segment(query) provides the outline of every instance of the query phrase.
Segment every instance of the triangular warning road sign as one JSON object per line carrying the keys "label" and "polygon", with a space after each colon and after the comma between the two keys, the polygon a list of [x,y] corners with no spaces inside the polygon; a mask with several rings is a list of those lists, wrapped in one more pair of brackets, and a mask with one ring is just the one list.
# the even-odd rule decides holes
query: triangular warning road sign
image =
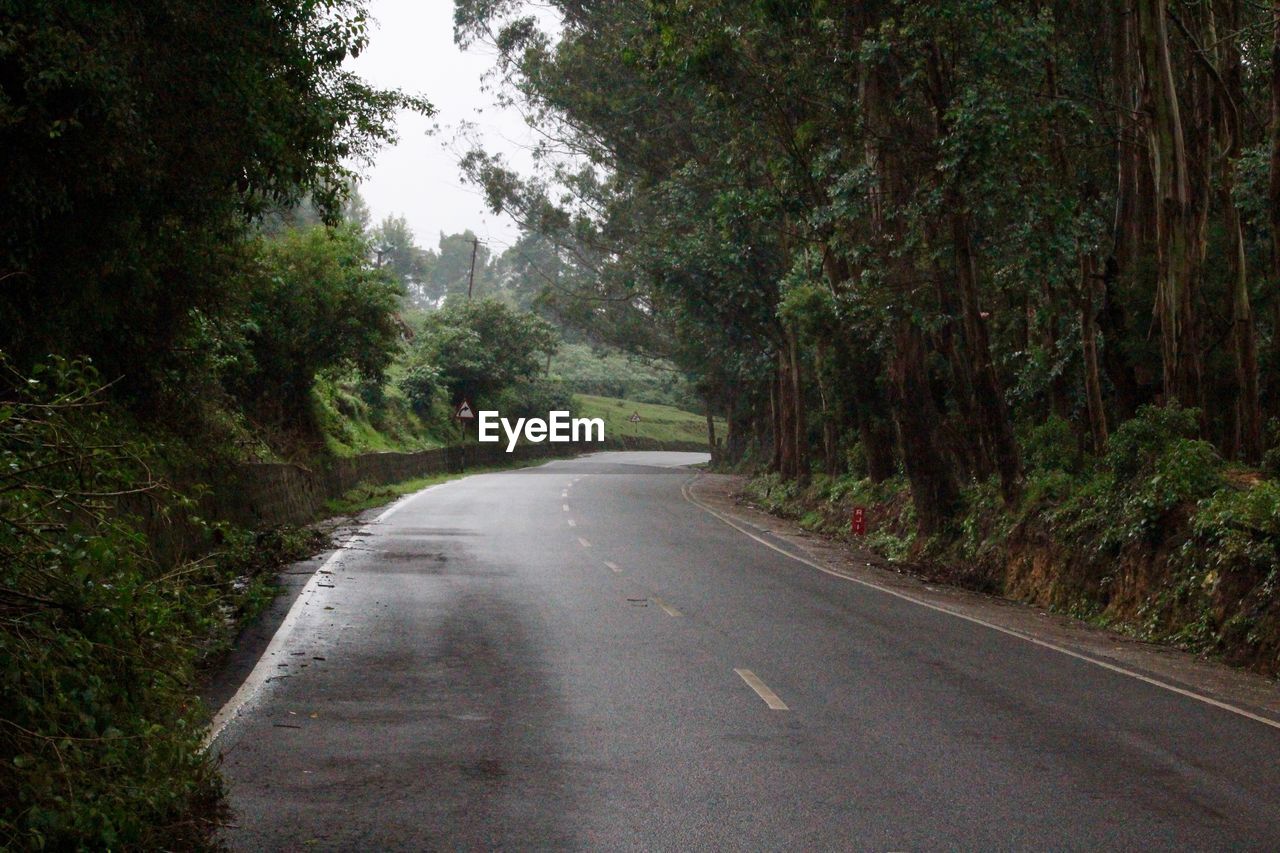
{"label": "triangular warning road sign", "polygon": [[464,399],[459,406],[455,414],[455,418],[461,420],[468,420],[473,419],[476,417],[472,408],[469,402]]}

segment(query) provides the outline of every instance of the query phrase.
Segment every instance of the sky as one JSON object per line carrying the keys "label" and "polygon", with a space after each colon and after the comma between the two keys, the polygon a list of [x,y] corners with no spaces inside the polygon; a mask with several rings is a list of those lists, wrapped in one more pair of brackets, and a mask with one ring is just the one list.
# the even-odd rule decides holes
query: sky
{"label": "sky", "polygon": [[387,215],[404,215],[420,246],[435,248],[440,231],[449,234],[470,229],[498,255],[517,238],[518,228],[509,217],[490,214],[478,189],[464,184],[456,162],[466,146],[456,138],[461,123],[472,123],[486,151],[503,154],[519,171],[528,172],[531,162],[528,150],[535,136],[517,110],[498,108],[496,93],[482,90],[484,74],[494,66],[495,52],[486,45],[474,45],[464,52],[453,43],[453,0],[369,0],[368,9],[375,22],[368,48],[348,66],[372,84],[424,96],[438,111],[429,118],[402,112],[397,125],[400,142],[379,151],[372,166],[360,169],[364,177],[359,189],[377,222]]}

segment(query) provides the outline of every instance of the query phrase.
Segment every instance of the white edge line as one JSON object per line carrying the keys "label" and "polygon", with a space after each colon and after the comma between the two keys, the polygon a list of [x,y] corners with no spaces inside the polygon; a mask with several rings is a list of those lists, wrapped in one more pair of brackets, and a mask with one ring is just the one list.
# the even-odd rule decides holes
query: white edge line
{"label": "white edge line", "polygon": [[938,605],[869,581],[832,570],[808,559],[791,553],[754,534],[692,496],[689,486],[696,476],[681,486],[682,495],[687,500],[746,536],[787,557],[829,575],[864,586],[926,608],[964,620],[1024,641],[1094,665],[1148,684],[1229,712],[1280,730],[1280,721],[1259,715],[1239,707],[1067,648],[1003,626]]}
{"label": "white edge line", "polygon": [[226,702],[213,718],[202,746],[207,749],[244,707],[254,699],[277,669],[273,657],[284,648],[304,610],[305,600],[315,591],[324,571],[347,550],[349,542],[336,549],[308,580],[295,599],[291,607],[252,670],[233,696]]}

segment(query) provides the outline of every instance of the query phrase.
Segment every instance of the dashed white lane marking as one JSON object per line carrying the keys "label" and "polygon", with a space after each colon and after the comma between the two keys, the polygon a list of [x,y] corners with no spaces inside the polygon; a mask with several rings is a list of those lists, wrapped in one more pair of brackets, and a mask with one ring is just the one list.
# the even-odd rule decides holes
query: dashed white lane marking
{"label": "dashed white lane marking", "polygon": [[568,504],[564,504],[562,506],[562,510],[565,512],[571,511]]}
{"label": "dashed white lane marking", "polygon": [[653,596],[653,601],[671,617],[678,617],[682,615],[681,612],[656,596]]}
{"label": "dashed white lane marking", "polygon": [[562,491],[561,496],[563,498],[567,498],[568,496],[568,490],[566,489]]}
{"label": "dashed white lane marking", "polygon": [[603,563],[615,573],[621,573],[622,569],[615,563],[607,560]]}
{"label": "dashed white lane marking", "polygon": [[735,673],[739,675],[745,683],[753,689],[767,705],[770,709],[786,711],[790,710],[786,704],[757,676],[750,669],[735,668]]}
{"label": "dashed white lane marking", "polygon": [[1090,664],[1263,724],[1275,729],[1280,729],[1280,721],[1253,713],[1245,709],[1090,656],[1009,628],[932,603],[864,579],[855,577],[830,569],[808,559],[793,554],[754,534],[737,523],[693,497],[686,482],[681,488],[683,497],[687,500],[734,529],[763,545],[789,558],[829,575],[864,586],[931,610],[958,618]]}
{"label": "dashed white lane marking", "polygon": [[590,548],[591,544],[588,540],[582,537],[578,537],[578,541],[582,547],[586,548]]}
{"label": "dashed white lane marking", "polygon": [[570,527],[575,527],[576,523],[574,519],[570,518],[566,521]]}

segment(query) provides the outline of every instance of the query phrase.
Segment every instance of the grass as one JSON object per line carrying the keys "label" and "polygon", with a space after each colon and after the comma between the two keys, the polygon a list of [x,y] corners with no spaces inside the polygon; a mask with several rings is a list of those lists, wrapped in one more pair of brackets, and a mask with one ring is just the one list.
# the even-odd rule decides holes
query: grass
{"label": "grass", "polygon": [[[574,397],[576,417],[604,418],[606,438],[638,437],[664,441],[707,442],[705,416],[664,405],[634,402],[625,399],[579,394]],[[716,419],[717,434],[722,435],[725,427],[722,419]],[[642,419],[637,423],[630,423],[629,418],[635,413]]]}
{"label": "grass", "polygon": [[340,497],[326,502],[326,508],[332,515],[349,515],[388,504],[399,497],[416,492],[431,486],[473,475],[538,465],[555,458],[564,458],[550,455],[545,457],[530,459],[512,459],[510,463],[472,467],[459,472],[445,472],[384,485],[360,484]]}

